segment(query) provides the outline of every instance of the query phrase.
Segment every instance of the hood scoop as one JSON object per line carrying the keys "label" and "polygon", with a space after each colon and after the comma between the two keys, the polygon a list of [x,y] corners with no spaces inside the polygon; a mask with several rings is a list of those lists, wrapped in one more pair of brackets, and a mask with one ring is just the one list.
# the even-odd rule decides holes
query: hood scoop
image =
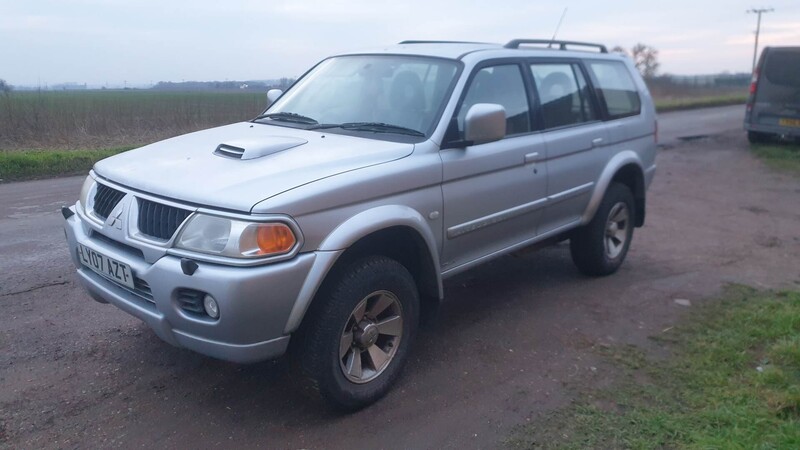
{"label": "hood scoop", "polygon": [[254,159],[262,157],[293,148],[307,143],[307,140],[293,137],[279,136],[269,136],[257,138],[232,140],[218,145],[213,154],[226,158],[246,160]]}

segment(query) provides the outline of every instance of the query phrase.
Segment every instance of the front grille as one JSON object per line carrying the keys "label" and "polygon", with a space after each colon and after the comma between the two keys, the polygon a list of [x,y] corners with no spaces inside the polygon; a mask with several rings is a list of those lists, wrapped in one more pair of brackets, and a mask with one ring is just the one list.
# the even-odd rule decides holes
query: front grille
{"label": "front grille", "polygon": [[94,198],[94,206],[93,208],[95,215],[105,220],[114,208],[125,195],[124,193],[102,184],[98,183],[96,192]]}
{"label": "front grille", "polygon": [[137,277],[134,277],[134,293],[138,295],[146,300],[151,303],[155,303],[153,297],[149,284],[145,281]]}
{"label": "front grille", "polygon": [[139,198],[138,203],[139,208],[138,215],[138,228],[141,233],[148,236],[163,240],[169,240],[183,221],[191,214],[191,211],[169,206]]}
{"label": "front grille", "polygon": [[134,295],[148,304],[155,305],[155,301],[148,283],[145,281],[134,276],[134,289],[130,289],[130,288],[113,280],[99,274],[85,267],[81,269],[82,273],[86,274],[94,280],[101,283],[106,283],[110,286],[116,287]]}

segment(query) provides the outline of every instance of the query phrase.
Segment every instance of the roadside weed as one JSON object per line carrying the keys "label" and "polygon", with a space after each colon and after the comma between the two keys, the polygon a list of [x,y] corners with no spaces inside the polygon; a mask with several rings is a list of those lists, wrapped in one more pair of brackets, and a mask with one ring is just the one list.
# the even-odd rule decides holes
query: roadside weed
{"label": "roadside weed", "polygon": [[769,167],[795,175],[800,177],[800,144],[784,144],[777,143],[773,144],[757,144],[751,145],[752,152],[765,163]]}
{"label": "roadside weed", "polygon": [[634,347],[612,347],[596,352],[617,371],[614,384],[609,388],[579,390],[576,400],[568,407],[537,419],[519,428],[507,442],[510,446],[520,448],[688,448],[706,449],[800,448],[800,292],[762,292],[734,285],[720,299],[698,307],[694,314],[657,341],[673,355],[665,359],[649,357]]}

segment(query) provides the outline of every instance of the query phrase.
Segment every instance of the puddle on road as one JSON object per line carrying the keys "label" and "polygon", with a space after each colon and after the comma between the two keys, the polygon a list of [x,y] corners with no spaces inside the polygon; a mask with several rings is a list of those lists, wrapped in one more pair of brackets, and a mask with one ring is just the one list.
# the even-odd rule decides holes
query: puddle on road
{"label": "puddle on road", "polygon": [[677,138],[679,140],[685,142],[691,142],[704,141],[710,139],[710,135],[701,134],[699,135],[681,136]]}

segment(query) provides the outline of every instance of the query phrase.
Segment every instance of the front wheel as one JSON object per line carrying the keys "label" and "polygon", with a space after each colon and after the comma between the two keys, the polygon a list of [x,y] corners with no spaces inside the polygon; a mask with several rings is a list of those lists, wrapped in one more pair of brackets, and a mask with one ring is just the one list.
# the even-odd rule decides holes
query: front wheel
{"label": "front wheel", "polygon": [[419,296],[413,278],[406,268],[396,261],[382,256],[373,256],[353,262],[323,290],[315,301],[300,334],[300,364],[305,375],[319,391],[323,398],[336,408],[347,411],[357,410],[374,402],[386,394],[400,373],[408,354],[410,346],[417,329],[419,313]]}
{"label": "front wheel", "polygon": [[608,275],[617,271],[626,257],[632,239],[635,220],[635,204],[633,196],[629,188],[621,183],[611,183],[593,219],[586,225],[576,230],[571,237],[570,248],[573,261],[580,271],[587,275],[594,276]]}

